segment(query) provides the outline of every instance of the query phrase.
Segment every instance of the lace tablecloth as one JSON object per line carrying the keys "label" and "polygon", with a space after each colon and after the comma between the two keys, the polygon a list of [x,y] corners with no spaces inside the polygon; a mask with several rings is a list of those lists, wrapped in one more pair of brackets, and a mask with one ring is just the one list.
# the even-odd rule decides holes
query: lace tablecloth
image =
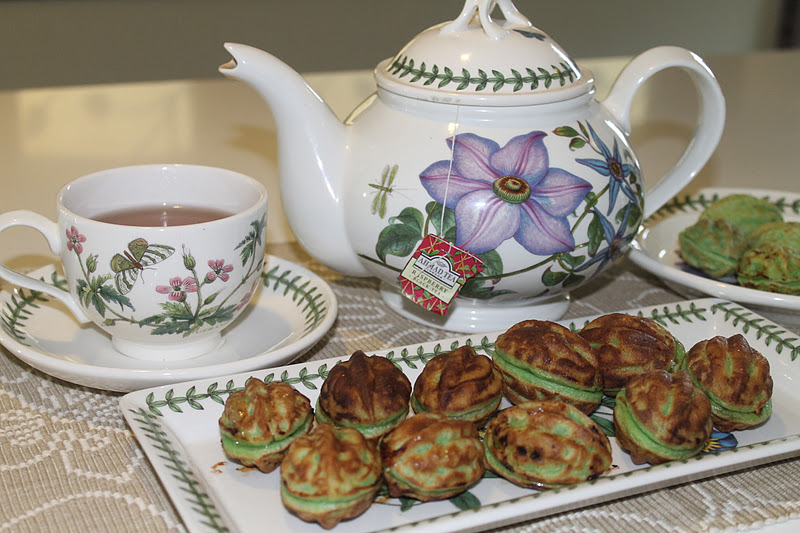
{"label": "lace tablecloth", "polygon": [[[3,350],[0,356],[0,531],[83,531],[185,531],[185,528],[118,408],[120,394],[95,390],[60,381],[31,368]],[[509,526],[495,531],[556,532],[677,532],[749,530],[800,516],[800,460],[788,460],[616,500],[611,502]],[[343,278],[316,264],[295,246],[271,247],[270,252],[311,268],[331,283],[339,302],[339,316],[333,328],[301,361],[348,355],[358,348],[367,351],[446,338],[455,334],[418,325],[394,314],[380,301],[376,279]],[[624,259],[614,270],[575,292],[567,318],[669,303],[685,299],[665,287],[660,281]]]}

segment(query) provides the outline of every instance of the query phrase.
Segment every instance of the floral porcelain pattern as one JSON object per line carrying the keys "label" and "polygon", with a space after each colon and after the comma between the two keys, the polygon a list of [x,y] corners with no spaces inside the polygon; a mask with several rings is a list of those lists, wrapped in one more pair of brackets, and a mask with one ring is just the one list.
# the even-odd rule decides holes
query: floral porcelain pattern
{"label": "floral porcelain pattern", "polygon": [[[139,237],[129,243],[126,250],[113,255],[109,262],[109,271],[102,271],[99,254],[90,253],[91,244],[75,225],[66,230],[68,252],[74,252],[83,277],[76,281],[80,303],[87,309],[93,308],[104,320],[104,325],[112,327],[118,323],[128,323],[149,328],[151,335],[180,335],[187,337],[208,327],[233,320],[235,312],[247,303],[258,282],[264,259],[257,251],[262,242],[266,221],[264,217],[250,222],[251,230],[233,249],[239,252],[240,266],[235,267],[229,258],[211,258],[203,261],[207,270],[201,271],[197,260],[184,245],[180,251],[181,267],[174,260],[166,264],[176,251],[173,246],[149,242]],[[153,290],[165,296],[161,312],[147,316],[136,316],[136,309],[127,295],[134,290]],[[155,268],[175,270],[175,275],[170,278],[167,285],[158,285],[154,288],[136,287],[141,271]],[[245,269],[245,274],[236,286],[226,286],[234,267]],[[238,301],[229,301],[239,288],[248,285],[248,293]]]}
{"label": "floral porcelain pattern", "polygon": [[[389,268],[387,255],[410,256],[424,235],[434,232],[480,258],[487,269],[482,274],[468,281],[460,295],[486,299],[511,292],[497,287],[502,279],[540,269],[542,282],[549,292],[573,288],[587,280],[625,252],[642,219],[643,195],[638,166],[630,153],[621,150],[616,139],[611,147],[601,139],[591,124],[578,121],[576,126],[561,126],[548,133],[536,130],[512,138],[502,147],[497,141],[471,133],[462,133],[445,140],[453,158],[433,162],[419,173],[420,182],[433,201],[422,209],[412,206],[404,207],[398,215],[388,217],[388,224],[380,232],[375,248],[378,259],[361,256]],[[547,142],[567,142],[569,150],[579,156],[593,150],[595,157],[576,157],[573,161],[586,170],[586,179],[562,168],[551,167]],[[531,256],[531,267],[506,272],[499,246],[511,239]],[[393,192],[392,183],[398,167],[386,165],[380,184],[369,184],[378,191],[372,205],[372,214],[383,218],[386,213],[386,196]],[[591,184],[598,174],[609,179],[600,190],[594,190]],[[607,208],[598,207],[606,196]]]}
{"label": "floral porcelain pattern", "polygon": [[441,67],[435,64],[428,67],[424,61],[417,62],[412,58],[405,56],[395,59],[388,67],[390,73],[400,79],[408,77],[408,83],[421,83],[424,87],[436,83],[437,88],[444,88],[456,83],[456,91],[469,90],[479,92],[491,87],[492,92],[497,92],[508,86],[512,87],[512,92],[518,92],[528,84],[530,90],[549,89],[554,82],[561,86],[571,83],[579,77],[572,66],[563,61],[560,65],[552,65],[549,70],[542,67],[524,67],[524,74],[516,69],[511,69],[507,74],[493,69],[490,76],[482,69],[472,72],[464,68],[459,72],[454,70],[447,66]]}

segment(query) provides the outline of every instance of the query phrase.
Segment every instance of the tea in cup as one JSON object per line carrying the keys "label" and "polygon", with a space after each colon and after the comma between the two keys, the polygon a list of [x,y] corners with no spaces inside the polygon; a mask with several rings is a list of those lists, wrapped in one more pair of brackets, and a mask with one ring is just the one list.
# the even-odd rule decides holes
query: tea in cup
{"label": "tea in cup", "polygon": [[74,180],[58,192],[56,222],[31,211],[13,211],[0,215],[0,231],[10,226],[30,226],[45,235],[52,252],[60,257],[69,292],[0,265],[0,277],[12,284],[49,294],[64,303],[80,323],[92,322],[111,336],[112,344],[119,352],[138,359],[168,361],[190,358],[210,352],[222,343],[221,330],[232,324],[256,292],[264,262],[267,203],[266,187],[250,177],[228,170],[194,165],[140,165],[100,171]]}

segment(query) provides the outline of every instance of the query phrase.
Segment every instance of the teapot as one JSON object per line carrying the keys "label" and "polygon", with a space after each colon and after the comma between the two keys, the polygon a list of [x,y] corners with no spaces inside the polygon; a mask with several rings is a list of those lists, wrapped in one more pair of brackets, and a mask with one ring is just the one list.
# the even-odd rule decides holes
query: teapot
{"label": "teapot", "polygon": [[[459,17],[421,32],[394,56],[379,63],[374,71],[377,89],[342,123],[299,74],[270,54],[242,44],[224,44],[233,59],[219,68],[224,75],[251,85],[269,104],[277,126],[281,197],[289,223],[300,244],[318,261],[343,275],[380,277],[382,298],[393,310],[418,322],[452,331],[472,333],[500,330],[522,319],[557,320],[569,309],[569,292],[587,282],[621,258],[642,222],[690,182],[706,163],[720,141],[725,119],[724,97],[712,72],[697,54],[675,46],[656,47],[637,56],[622,70],[605,100],[596,101],[593,73],[580,67],[556,42],[517,10],[512,0],[466,0]],[[630,139],[630,106],[637,89],[655,73],[671,66],[686,69],[699,94],[699,117],[694,135],[678,162],[647,192]],[[401,294],[399,276],[424,238],[432,234],[479,259],[484,270],[466,281],[445,315],[428,312]]]}

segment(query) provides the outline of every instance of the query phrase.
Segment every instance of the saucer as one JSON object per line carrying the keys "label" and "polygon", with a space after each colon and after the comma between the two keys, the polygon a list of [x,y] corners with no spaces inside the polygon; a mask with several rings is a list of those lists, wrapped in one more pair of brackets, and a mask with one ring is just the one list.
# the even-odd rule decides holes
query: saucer
{"label": "saucer", "polygon": [[[222,341],[216,350],[195,358],[162,364],[134,359],[120,353],[113,348],[110,337],[92,324],[80,325],[62,304],[38,292],[7,285],[0,293],[0,344],[27,364],[57,378],[77,384],[99,389],[125,392],[174,383],[260,369],[285,364],[302,355],[330,329],[337,315],[337,300],[330,286],[309,270],[282,258],[268,255],[261,275],[262,284],[248,307],[236,321],[222,332]],[[52,265],[35,271],[29,274],[53,284],[64,282]]]}
{"label": "saucer", "polygon": [[666,204],[647,220],[631,245],[629,256],[632,261],[642,268],[663,279],[665,283],[678,293],[690,298],[706,295],[739,303],[748,306],[770,319],[785,325],[800,325],[800,296],[773,293],[739,286],[733,276],[725,279],[712,279],[687,265],[680,257],[678,239],[679,233],[696,222],[703,210],[715,200],[736,193],[747,194],[770,201],[780,208],[785,221],[800,222],[800,195],[790,192],[743,188],[706,188],[693,195],[676,197]]}

